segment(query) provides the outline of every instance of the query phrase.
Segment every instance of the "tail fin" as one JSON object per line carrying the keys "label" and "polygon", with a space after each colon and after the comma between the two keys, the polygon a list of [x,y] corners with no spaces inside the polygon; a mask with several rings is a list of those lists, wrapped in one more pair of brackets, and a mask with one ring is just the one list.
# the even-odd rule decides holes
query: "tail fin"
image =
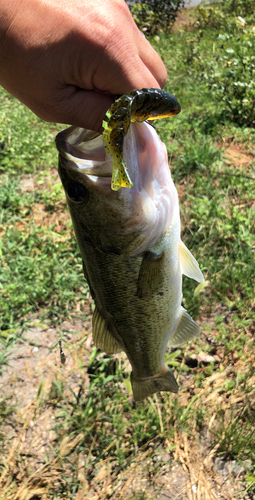
{"label": "tail fin", "polygon": [[153,377],[146,379],[138,379],[134,378],[133,373],[131,373],[131,383],[133,392],[133,396],[136,401],[140,401],[150,396],[154,393],[160,391],[167,391],[177,393],[178,391],[178,385],[172,371],[166,366],[166,370],[160,375],[154,378]]}

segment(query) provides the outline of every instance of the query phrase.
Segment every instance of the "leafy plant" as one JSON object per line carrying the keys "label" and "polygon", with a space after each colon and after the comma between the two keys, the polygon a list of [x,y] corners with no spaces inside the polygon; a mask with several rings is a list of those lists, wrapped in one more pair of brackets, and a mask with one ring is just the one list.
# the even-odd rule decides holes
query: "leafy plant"
{"label": "leafy plant", "polygon": [[219,30],[223,28],[227,30],[234,29],[238,26],[236,19],[232,17],[227,17],[221,8],[217,7],[217,3],[210,5],[198,5],[196,8],[196,20],[194,25],[202,34],[208,27]]}
{"label": "leafy plant", "polygon": [[2,337],[0,332],[0,375],[2,375],[3,371],[3,367],[4,365],[7,366],[9,365],[8,358],[10,355],[11,354],[10,349],[10,345],[8,345],[8,341],[7,343]]}
{"label": "leafy plant", "polygon": [[[255,16],[254,0],[224,0],[224,3],[220,0],[214,0],[207,4],[202,3],[195,8],[196,18],[195,27],[203,31],[209,27],[218,30],[224,28],[230,33],[237,30],[245,24],[253,24]],[[239,18],[239,17],[243,18],[244,22]]]}
{"label": "leafy plant", "polygon": [[145,0],[141,3],[137,3],[131,7],[131,12],[136,22],[141,30],[146,32],[151,35],[155,34],[161,31],[169,32],[176,19],[177,15],[181,8],[185,7],[185,0]]}
{"label": "leafy plant", "polygon": [[221,5],[223,12],[230,14],[234,14],[246,17],[247,16],[255,16],[255,8],[254,1],[252,0],[225,0],[223,3],[218,0],[216,0],[217,3]]}
{"label": "leafy plant", "polygon": [[218,102],[224,116],[228,119],[240,125],[253,126],[255,122],[255,57],[254,53],[255,47],[255,31],[247,31],[238,36],[234,36],[227,34],[218,36],[219,45],[215,57],[206,63],[206,70],[202,73],[202,77],[207,83],[213,99]]}

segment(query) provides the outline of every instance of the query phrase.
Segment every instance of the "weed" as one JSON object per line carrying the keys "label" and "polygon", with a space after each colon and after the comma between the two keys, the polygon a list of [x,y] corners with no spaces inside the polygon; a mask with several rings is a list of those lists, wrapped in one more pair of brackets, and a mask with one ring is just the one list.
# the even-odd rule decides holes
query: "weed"
{"label": "weed", "polygon": [[198,140],[194,137],[187,141],[183,142],[183,151],[178,155],[177,162],[177,166],[174,171],[174,175],[176,179],[178,179],[186,175],[189,175],[196,172],[204,172],[208,170],[210,173],[210,168],[215,161],[220,160],[221,156],[220,150],[214,145],[212,143],[211,139],[203,135],[202,139]]}
{"label": "weed", "polygon": [[254,425],[255,421],[253,411],[250,415],[247,408],[243,408],[237,412],[235,408],[231,408],[227,421],[224,415],[221,411],[218,411],[217,419],[218,423],[217,429],[213,432],[215,443],[219,445],[219,449],[218,452],[226,458],[236,458],[242,461],[249,459],[254,463],[255,457],[255,429]]}
{"label": "weed", "polygon": [[247,483],[248,483],[248,487],[245,489],[245,493],[246,492],[250,491],[254,489],[255,491],[255,476],[253,475],[246,475],[244,478]]}
{"label": "weed", "polygon": [[185,4],[185,0],[143,0],[143,3],[137,3],[131,6],[131,12],[135,21],[140,29],[151,35],[160,32],[164,31],[169,32],[176,18],[179,11],[183,8]]}
{"label": "weed", "polygon": [[205,63],[205,69],[201,76],[207,81],[213,99],[221,103],[221,107],[224,117],[242,126],[250,127],[254,124],[255,116],[254,90],[253,79],[255,64],[254,50],[255,36],[253,31],[249,31],[234,36],[227,34],[220,34],[217,51],[215,58]]}

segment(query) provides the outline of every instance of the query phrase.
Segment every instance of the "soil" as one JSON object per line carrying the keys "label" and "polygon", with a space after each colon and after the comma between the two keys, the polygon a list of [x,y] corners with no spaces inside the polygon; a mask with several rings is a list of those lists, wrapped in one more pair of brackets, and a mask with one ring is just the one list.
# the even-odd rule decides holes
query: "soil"
{"label": "soil", "polygon": [[172,30],[173,32],[177,32],[181,30],[186,30],[191,29],[191,28],[194,23],[194,7],[189,7],[180,11],[177,16]]}

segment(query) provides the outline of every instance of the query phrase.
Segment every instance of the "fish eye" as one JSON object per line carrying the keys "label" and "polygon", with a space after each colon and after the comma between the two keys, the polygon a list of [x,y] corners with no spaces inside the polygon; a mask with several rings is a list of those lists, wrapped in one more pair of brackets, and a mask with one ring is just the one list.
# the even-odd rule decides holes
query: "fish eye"
{"label": "fish eye", "polygon": [[72,201],[79,202],[88,201],[89,194],[87,189],[81,184],[77,183],[71,183],[68,185],[67,192],[69,197]]}

